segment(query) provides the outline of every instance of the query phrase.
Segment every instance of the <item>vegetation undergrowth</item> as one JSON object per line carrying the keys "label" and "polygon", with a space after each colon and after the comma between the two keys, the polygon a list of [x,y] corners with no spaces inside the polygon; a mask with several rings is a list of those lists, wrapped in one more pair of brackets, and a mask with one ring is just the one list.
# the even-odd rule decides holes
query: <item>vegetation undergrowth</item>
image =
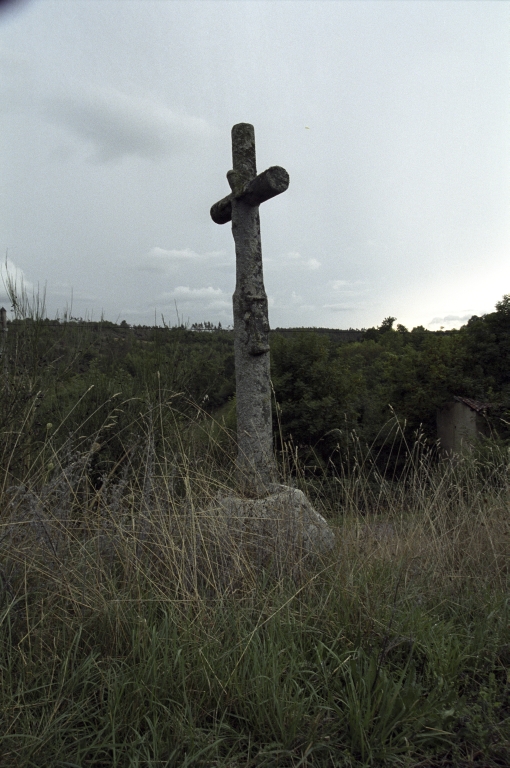
{"label": "vegetation undergrowth", "polygon": [[[29,381],[26,369],[18,376],[27,396],[4,422],[0,501],[0,767],[38,766],[260,768],[399,766],[407,768],[507,766],[510,761],[509,453],[504,447],[486,445],[485,451],[440,460],[419,436],[409,445],[396,420],[388,428],[389,452],[400,455],[398,482],[352,434],[346,459],[314,472],[305,471],[293,446],[282,438],[281,477],[305,490],[336,532],[336,550],[320,559],[296,556],[287,568],[276,569],[243,544],[241,535],[217,515],[217,498],[235,491],[233,432],[198,406],[180,407],[180,389],[157,387],[144,399],[112,394],[69,431],[66,413],[35,440],[33,429],[38,369]],[[97,458],[114,441],[116,448],[102,464]]]}
{"label": "vegetation undergrowth", "polygon": [[38,461],[18,486],[2,482],[0,654],[2,731],[0,766],[363,766],[506,765],[510,752],[508,549],[508,455],[495,452],[488,479],[471,455],[437,464],[425,450],[410,451],[406,477],[395,484],[359,471],[314,488],[315,504],[337,531],[337,547],[331,556],[279,574],[261,567],[214,514],[214,500],[234,486],[234,479],[214,458],[218,447],[196,439],[199,420],[156,436],[163,415],[152,410],[134,462],[129,451],[121,472],[95,490],[87,473],[94,444],[66,454],[53,450],[50,436],[44,449],[53,466]]}

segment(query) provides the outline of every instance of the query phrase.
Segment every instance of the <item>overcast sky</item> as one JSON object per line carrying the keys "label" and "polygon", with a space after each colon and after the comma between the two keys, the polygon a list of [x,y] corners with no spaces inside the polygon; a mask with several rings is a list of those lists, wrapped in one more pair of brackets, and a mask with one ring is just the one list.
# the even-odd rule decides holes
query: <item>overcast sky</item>
{"label": "overcast sky", "polygon": [[[230,226],[212,223],[209,207],[230,191],[224,174],[231,168],[231,126],[245,121],[255,125],[258,170],[281,164],[290,174],[289,190],[261,206],[262,247],[271,326],[371,327],[390,315],[406,326],[459,327],[473,314],[487,313],[510,288],[510,217],[509,2],[419,2],[248,0],[24,0],[0,8],[2,137],[0,246],[5,266],[29,287],[46,286],[49,316],[71,305],[74,316],[144,324],[180,319],[232,323],[231,296],[235,286],[235,252]],[[0,305],[8,302],[0,283]]]}

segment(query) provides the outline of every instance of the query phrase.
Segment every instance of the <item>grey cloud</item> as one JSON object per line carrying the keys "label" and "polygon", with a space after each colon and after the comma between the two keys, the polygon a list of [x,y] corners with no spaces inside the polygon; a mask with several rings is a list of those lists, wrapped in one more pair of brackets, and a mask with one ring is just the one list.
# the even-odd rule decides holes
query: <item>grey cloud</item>
{"label": "grey cloud", "polygon": [[113,89],[95,88],[81,92],[48,96],[43,101],[43,110],[54,122],[65,127],[80,140],[93,146],[92,159],[100,164],[130,156],[152,159],[156,159],[174,152],[193,148],[212,134],[213,130],[206,120],[178,113],[157,102],[126,95]]}
{"label": "grey cloud", "polygon": [[213,288],[212,286],[197,288],[179,285],[171,292],[164,293],[160,297],[160,301],[166,306],[177,306],[179,313],[183,312],[192,312],[196,318],[198,313],[209,312],[213,312],[218,319],[231,321],[232,317],[232,303],[229,296],[223,292],[220,288]]}
{"label": "grey cloud", "polygon": [[[3,203],[0,260],[7,247],[32,280],[65,281],[83,290],[89,310],[115,320],[122,307],[132,307],[154,323],[154,307],[175,318],[174,299],[192,320],[217,319],[223,310],[212,302],[229,302],[234,289],[236,262],[230,227],[217,227],[209,218],[209,206],[228,192],[225,174],[231,165],[230,126],[243,119],[255,125],[259,171],[275,163],[286,167],[292,180],[289,190],[262,209],[262,240],[267,291],[275,296],[270,313],[271,325],[375,327],[390,313],[409,328],[421,324],[433,330],[463,325],[470,312],[488,311],[510,286],[508,251],[508,112],[506,105],[507,30],[510,3],[375,3],[377,19],[365,3],[258,3],[255,18],[252,3],[160,3],[132,0],[127,14],[124,2],[26,2],[26,11],[0,27],[0,109],[4,111],[2,168],[7,194]],[[160,296],[178,286],[222,288],[223,296]],[[243,88],[238,83],[239,61],[243,63]],[[220,258],[206,252],[226,249]]]}
{"label": "grey cloud", "polygon": [[0,70],[2,77],[0,88],[0,92],[2,108],[2,112],[12,112],[23,111],[32,104],[34,99],[33,90],[33,84],[31,76],[30,67],[25,57],[4,50],[0,52]]}
{"label": "grey cloud", "polygon": [[59,290],[55,290],[52,285],[51,291],[48,295],[53,299],[64,300],[72,304],[74,302],[87,302],[92,303],[96,301],[98,297],[94,294],[88,293],[77,292],[73,290],[72,286]]}

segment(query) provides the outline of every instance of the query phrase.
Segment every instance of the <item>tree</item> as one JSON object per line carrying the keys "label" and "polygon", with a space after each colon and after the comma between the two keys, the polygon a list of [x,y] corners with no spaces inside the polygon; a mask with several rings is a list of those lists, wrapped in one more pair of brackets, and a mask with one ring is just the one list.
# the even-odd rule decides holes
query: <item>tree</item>
{"label": "tree", "polygon": [[273,337],[271,347],[271,368],[273,385],[279,409],[280,425],[275,421],[276,434],[281,429],[284,440],[293,440],[296,445],[313,447],[320,453],[328,456],[339,438],[331,436],[335,429],[345,428],[345,418],[353,418],[353,406],[360,377],[341,363],[334,346],[328,337],[307,330],[289,338],[277,335]]}
{"label": "tree", "polygon": [[505,294],[502,298],[502,300],[496,303],[496,310],[501,314],[506,315],[510,315],[510,294]]}
{"label": "tree", "polygon": [[386,333],[393,330],[393,324],[396,320],[396,318],[391,316],[389,316],[384,319],[379,327],[380,334],[381,333]]}

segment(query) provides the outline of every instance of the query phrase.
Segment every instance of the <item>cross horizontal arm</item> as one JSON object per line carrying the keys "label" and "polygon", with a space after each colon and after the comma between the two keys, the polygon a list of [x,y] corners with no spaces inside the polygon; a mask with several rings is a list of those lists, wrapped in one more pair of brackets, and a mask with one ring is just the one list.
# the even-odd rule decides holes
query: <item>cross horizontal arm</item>
{"label": "cross horizontal arm", "polygon": [[211,217],[216,224],[224,224],[230,221],[232,216],[231,203],[233,197],[253,207],[257,206],[269,199],[282,193],[289,187],[289,176],[286,170],[279,166],[273,166],[254,178],[239,194],[232,193],[212,206],[210,212]]}

